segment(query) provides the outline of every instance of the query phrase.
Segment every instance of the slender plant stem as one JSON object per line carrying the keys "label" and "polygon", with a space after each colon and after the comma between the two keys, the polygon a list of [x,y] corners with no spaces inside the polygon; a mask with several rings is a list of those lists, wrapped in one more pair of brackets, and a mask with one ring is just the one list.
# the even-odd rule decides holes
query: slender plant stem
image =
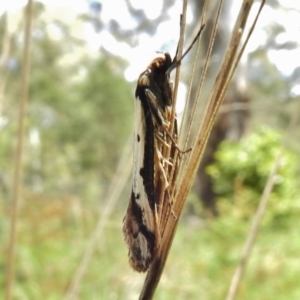
{"label": "slender plant stem", "polygon": [[17,232],[18,210],[21,196],[22,176],[23,150],[25,126],[26,107],[28,100],[28,85],[29,79],[30,57],[30,41],[32,17],[33,0],[29,0],[25,8],[24,13],[25,26],[24,31],[24,39],[23,58],[21,80],[21,92],[19,108],[18,125],[18,132],[15,159],[12,188],[12,200],[11,207],[9,244],[8,247],[8,253],[5,298],[7,300],[12,299],[12,293],[15,276],[15,253]]}
{"label": "slender plant stem", "polygon": [[277,155],[275,159],[274,164],[270,172],[256,212],[254,217],[253,222],[248,234],[241,257],[239,264],[236,269],[231,281],[226,300],[234,300],[236,296],[244,274],[254,246],[258,233],[260,225],[270,197],[270,195],[274,186],[277,172],[280,166],[282,155],[287,139],[290,135],[292,129],[295,128],[295,124],[297,123],[298,115],[295,114],[292,118],[289,125],[282,142],[281,146]]}
{"label": "slender plant stem", "polygon": [[92,259],[95,249],[107,222],[126,184],[131,173],[131,169],[132,163],[130,159],[127,159],[131,156],[130,154],[132,141],[131,137],[128,141],[122,156],[117,167],[114,177],[108,190],[107,196],[104,199],[108,199],[106,204],[99,217],[98,221],[85,249],[85,251],[76,271],[70,285],[64,298],[66,300],[72,300],[77,299],[79,294],[82,281],[89,265]]}
{"label": "slender plant stem", "polygon": [[0,84],[0,116],[1,118],[3,105],[5,90],[7,79],[8,71],[6,67],[4,67],[5,63],[7,60],[10,54],[11,46],[11,35],[12,35],[9,29],[9,16],[7,11],[3,16],[4,22],[4,35],[2,41],[2,47],[0,57],[0,75],[1,79]]}
{"label": "slender plant stem", "polygon": [[[140,300],[151,300],[153,297],[157,287],[163,271],[167,256],[169,248],[163,250],[159,249],[160,253],[158,255],[160,258],[154,261],[152,265],[148,271],[141,293],[139,297]],[[178,47],[178,54],[177,52],[178,58],[182,56],[185,31],[186,21],[186,13],[188,0],[183,0],[182,13],[180,23],[180,35]],[[179,81],[180,69],[180,64],[176,69],[174,87],[173,96],[173,100],[172,115],[175,116],[175,110],[177,94]],[[163,255],[164,257],[160,259]]]}
{"label": "slender plant stem", "polygon": [[[153,261],[148,271],[139,300],[149,300],[153,298],[156,289],[163,271],[165,264],[176,230],[177,225],[184,205],[191,187],[207,141],[218,111],[226,92],[228,85],[236,68],[240,55],[239,51],[242,42],[241,37],[251,9],[253,4],[253,0],[244,0],[236,20],[234,29],[231,35],[229,46],[227,48],[212,90],[208,102],[203,119],[193,143],[191,153],[187,162],[186,167],[183,167],[181,182],[178,180],[175,187],[175,194],[172,205],[172,213],[165,223],[163,235],[161,239],[160,244]],[[183,14],[181,26],[185,24],[184,13]],[[221,9],[223,1],[220,1],[219,9]],[[187,7],[184,5],[183,13]],[[219,12],[216,17],[219,18]],[[175,87],[177,82],[175,78]],[[253,27],[256,25],[254,21]],[[243,51],[244,47],[240,49]],[[210,55],[206,58],[209,59]]]}

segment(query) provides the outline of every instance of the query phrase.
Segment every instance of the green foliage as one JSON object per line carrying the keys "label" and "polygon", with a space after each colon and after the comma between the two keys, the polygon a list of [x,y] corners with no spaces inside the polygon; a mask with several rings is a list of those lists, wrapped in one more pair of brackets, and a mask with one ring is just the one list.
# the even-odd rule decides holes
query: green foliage
{"label": "green foliage", "polygon": [[[122,78],[123,62],[104,53],[95,54],[85,47],[84,41],[77,38],[73,30],[79,26],[74,18],[71,25],[65,23],[61,16],[50,17],[42,4],[36,3],[33,33],[31,53],[30,92],[25,140],[24,163],[24,187],[22,193],[22,203],[18,220],[16,255],[16,277],[13,292],[14,299],[63,299],[86,250],[99,217],[98,205],[123,150],[124,143],[131,131],[133,106],[133,89]],[[161,281],[154,299],[224,299],[232,274],[240,256],[241,247],[249,225],[244,220],[252,216],[280,143],[280,136],[274,131],[267,130],[244,141],[243,147],[226,143],[219,152],[218,163],[209,169],[215,179],[215,187],[222,198],[220,202],[223,214],[217,219],[201,227],[181,222]],[[249,300],[256,299],[295,300],[300,298],[298,277],[300,244],[298,227],[299,213],[299,190],[296,171],[299,162],[291,151],[286,151],[262,230],[239,294],[241,299]],[[81,283],[78,299],[137,299],[142,287],[143,276],[132,271],[128,264],[127,251],[121,232],[123,213],[112,216],[105,225],[94,254]],[[10,70],[3,105],[1,129],[0,166],[0,225],[0,298],[4,298],[9,226],[8,201],[12,170],[17,127],[17,112],[20,90],[20,74],[22,47],[22,25],[12,37],[11,58],[17,62],[15,70]],[[250,91],[255,91],[253,98],[268,102],[267,114],[262,114],[263,122],[269,121],[275,113],[269,114],[277,96],[285,101],[290,89],[272,64],[267,65],[262,74],[260,65],[255,82],[260,84],[261,97],[257,97],[258,92],[252,86]],[[0,36],[3,36],[4,21],[0,17]],[[103,210],[105,201],[101,201],[99,211]],[[157,22],[151,22],[152,26],[157,27]],[[290,111],[298,111],[296,105]]]}
{"label": "green foliage", "polygon": [[[63,299],[76,273],[99,217],[94,205],[92,206],[75,198],[54,199],[27,194],[25,198],[25,203],[20,214],[19,222],[16,269],[16,280],[13,293],[14,299]],[[160,283],[154,299],[171,300],[184,299],[199,300],[224,299],[235,268],[238,262],[249,224],[232,215],[224,215],[210,222],[201,221],[195,222],[181,221]],[[300,234],[295,222],[289,224],[285,231],[274,228],[270,230],[264,226],[261,231],[237,299],[253,300],[260,299],[261,295],[267,300],[298,300],[300,296],[298,277],[299,267]],[[88,300],[99,299],[137,299],[142,287],[144,276],[133,271],[128,264],[127,249],[124,242],[121,230],[123,214],[113,214],[104,227],[96,244],[95,251],[79,286],[78,299]],[[0,299],[4,298],[7,235],[0,231],[2,238],[0,249]],[[0,224],[7,223],[8,217],[0,203]]]}
{"label": "green foliage", "polygon": [[[24,181],[28,190],[47,194],[55,197],[59,195],[75,195],[95,199],[101,196],[111,178],[115,168],[132,128],[133,103],[134,95],[132,87],[125,80],[122,75],[124,64],[122,60],[105,53],[95,53],[86,47],[86,43],[76,37],[73,27],[85,26],[82,24],[72,24],[72,27],[58,20],[49,22],[47,12],[40,6],[34,23],[31,56],[30,85],[24,155]],[[0,196],[5,196],[3,190],[8,189],[6,180],[10,175],[14,159],[13,155],[17,124],[17,109],[19,104],[22,49],[16,44],[21,33],[17,32],[12,39],[12,58],[16,63],[16,69],[10,70],[3,107],[3,119],[8,122],[1,129],[0,172]]]}
{"label": "green foliage", "polygon": [[[214,189],[222,199],[231,199],[231,203],[240,208],[239,212],[241,213],[242,217],[250,217],[255,209],[262,193],[269,174],[274,164],[275,159],[279,151],[282,138],[279,132],[267,127],[263,127],[244,138],[238,143],[232,143],[228,141],[224,141],[220,146],[215,156],[216,160],[214,164],[208,167],[207,172],[212,176],[213,180]],[[272,194],[271,209],[272,219],[282,218],[286,219],[294,214],[300,216],[299,190],[298,161],[297,155],[287,148],[283,154],[280,167],[276,176],[276,182]]]}

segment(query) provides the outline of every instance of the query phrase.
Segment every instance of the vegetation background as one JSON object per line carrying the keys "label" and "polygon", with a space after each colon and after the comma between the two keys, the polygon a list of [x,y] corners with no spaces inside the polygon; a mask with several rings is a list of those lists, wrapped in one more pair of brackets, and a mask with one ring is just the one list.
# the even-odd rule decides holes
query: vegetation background
{"label": "vegetation background", "polygon": [[[137,48],[145,33],[154,38],[157,33],[157,25],[169,20],[175,1],[165,1],[158,16],[150,21],[146,11],[133,1],[125,1],[127,13],[136,23],[131,29],[124,29],[116,19],[109,19],[104,13],[105,3],[93,1],[78,1],[86,9],[79,12],[61,4],[57,6],[46,2],[34,2],[29,99],[26,122],[22,197],[18,219],[15,276],[13,299],[137,299],[145,276],[133,272],[129,266],[121,229],[130,191],[134,92],[135,83],[127,81],[124,76],[133,62],[109,50],[103,39],[110,38],[105,32],[114,37],[119,46]],[[156,294],[156,299],[223,299],[226,294],[262,191],[280,145],[282,137],[292,116],[300,111],[299,55],[290,73],[284,72],[276,62],[275,55],[284,52],[288,60],[294,51],[299,51],[299,35],[290,40],[289,30],[300,27],[299,23],[284,27],[280,21],[273,20],[258,29],[267,36],[264,43],[257,41],[257,47],[247,56],[247,91],[250,95],[250,119],[245,134],[239,142],[224,141],[217,150],[215,162],[206,169],[213,180],[219,214],[217,218],[207,218],[197,193],[192,192],[173,244],[163,277]],[[300,232],[299,224],[300,210],[299,154],[300,150],[299,123],[289,137],[275,187],[244,279],[237,299],[285,299],[300,300],[299,274]],[[6,285],[7,254],[9,237],[12,181],[19,103],[24,21],[22,17],[22,8],[4,10],[0,17],[0,235],[0,298],[3,298]],[[299,19],[300,10],[278,1],[268,1],[265,10],[275,12],[285,20],[295,14]],[[138,66],[136,77],[145,68],[146,64]],[[96,51],[91,45],[91,40],[99,43]]]}

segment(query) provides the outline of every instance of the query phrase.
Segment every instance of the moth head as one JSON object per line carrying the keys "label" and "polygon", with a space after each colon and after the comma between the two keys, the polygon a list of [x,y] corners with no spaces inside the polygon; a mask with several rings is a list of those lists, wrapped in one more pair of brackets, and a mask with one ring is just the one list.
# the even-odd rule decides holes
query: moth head
{"label": "moth head", "polygon": [[169,53],[165,52],[166,53],[159,53],[159,55],[151,61],[147,68],[139,77],[135,94],[136,98],[141,99],[145,93],[145,89],[149,89],[152,96],[153,94],[152,101],[155,97],[155,101],[162,107],[171,105],[172,99],[172,89],[170,83],[170,75],[169,70],[173,63],[173,62]]}
{"label": "moth head", "polygon": [[146,87],[150,86],[150,80],[151,74],[159,73],[164,75],[168,75],[166,76],[169,77],[169,70],[173,63],[173,62],[169,53],[167,52],[158,52],[158,56],[154,58],[148,66],[146,70],[142,73],[141,74],[138,80],[138,85]]}
{"label": "moth head", "polygon": [[159,54],[156,58],[155,57],[149,65],[148,68],[149,72],[150,71],[154,69],[156,70],[160,70],[161,72],[166,73],[172,64],[172,60],[170,54],[167,52],[159,52]]}

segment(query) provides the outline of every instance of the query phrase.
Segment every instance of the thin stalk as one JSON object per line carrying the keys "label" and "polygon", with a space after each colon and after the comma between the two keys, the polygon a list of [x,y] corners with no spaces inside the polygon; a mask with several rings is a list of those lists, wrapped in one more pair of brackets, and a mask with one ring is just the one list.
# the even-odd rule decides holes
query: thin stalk
{"label": "thin stalk", "polygon": [[162,238],[158,250],[147,274],[144,284],[142,292],[139,299],[147,300],[153,298],[156,289],[163,271],[176,230],[177,225],[181,215],[183,207],[187,198],[188,193],[192,185],[197,169],[212,127],[218,111],[224,97],[228,85],[228,81],[234,72],[237,65],[235,60],[240,57],[238,51],[241,41],[241,33],[240,28],[244,28],[245,23],[247,19],[254,0],[244,0],[239,14],[237,18],[235,28],[232,33],[231,40],[224,56],[224,58],[214,84],[208,103],[203,120],[195,138],[192,148],[191,154],[183,173],[182,179],[174,189],[177,189],[172,207],[172,213],[167,220]]}
{"label": "thin stalk", "polygon": [[244,247],[239,264],[236,269],[231,281],[226,300],[234,300],[236,297],[241,282],[246,270],[247,264],[250,258],[256,239],[258,235],[260,225],[263,217],[266,210],[267,205],[276,180],[276,175],[280,166],[281,161],[286,142],[292,131],[295,127],[299,115],[297,112],[292,118],[284,136],[281,146],[277,155],[275,159],[274,164],[270,172],[264,189],[256,212],[254,216],[252,225],[249,231]]}
{"label": "thin stalk", "polygon": [[96,247],[99,240],[102,234],[112,212],[126,184],[131,173],[131,168],[132,162],[129,158],[131,149],[132,140],[131,137],[128,141],[122,156],[118,164],[114,177],[108,190],[107,196],[105,198],[107,202],[99,217],[98,221],[85,249],[85,251],[73,278],[65,296],[64,299],[68,300],[72,300],[77,299],[80,289],[82,281],[90,263]]}
{"label": "thin stalk", "polygon": [[33,1],[29,0],[24,10],[24,18],[25,22],[24,33],[24,39],[23,58],[21,78],[21,93],[19,106],[18,127],[18,132],[16,149],[12,188],[12,197],[10,221],[10,229],[8,251],[8,257],[5,292],[5,299],[8,300],[12,299],[12,294],[15,277],[15,253],[17,234],[18,210],[21,198],[22,178],[23,156],[23,151],[25,127],[26,110],[28,99],[29,82],[30,60],[30,42],[32,19]]}

